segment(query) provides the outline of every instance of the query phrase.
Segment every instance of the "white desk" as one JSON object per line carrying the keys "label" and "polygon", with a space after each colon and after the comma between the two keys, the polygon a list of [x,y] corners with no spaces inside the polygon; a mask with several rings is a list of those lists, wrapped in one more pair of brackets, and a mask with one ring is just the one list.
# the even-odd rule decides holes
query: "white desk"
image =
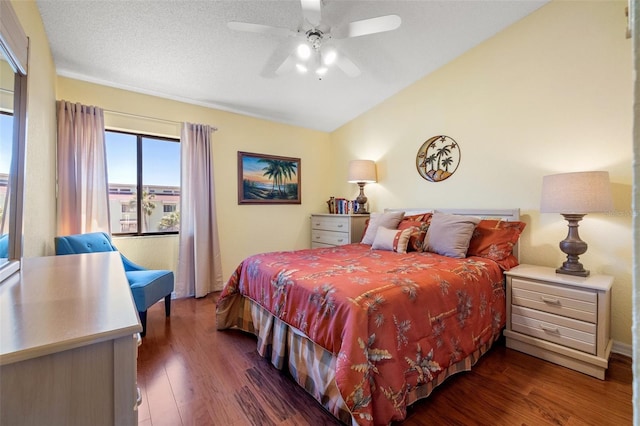
{"label": "white desk", "polygon": [[110,252],[23,259],[22,271],[0,285],[0,409],[0,424],[40,425],[45,424],[86,425],[137,425],[137,406],[136,371],[137,335],[142,329],[119,253]]}

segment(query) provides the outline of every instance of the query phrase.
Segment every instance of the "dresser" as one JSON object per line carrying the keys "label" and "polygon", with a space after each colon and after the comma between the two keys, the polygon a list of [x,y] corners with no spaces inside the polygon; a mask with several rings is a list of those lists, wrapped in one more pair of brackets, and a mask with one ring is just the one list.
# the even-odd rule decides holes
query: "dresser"
{"label": "dresser", "polygon": [[556,273],[554,268],[543,267],[523,264],[506,272],[507,316],[505,334],[507,347],[517,350],[604,380],[612,345],[610,333],[611,295],[613,278],[605,275],[594,275],[587,277],[579,277]]}
{"label": "dresser", "polygon": [[22,269],[0,285],[0,409],[0,425],[137,425],[137,409],[140,399],[136,383],[136,361],[139,333],[142,329],[118,251],[86,254],[22,259]]}
{"label": "dresser", "polygon": [[369,218],[369,214],[311,214],[311,248],[336,246],[360,242],[364,232],[366,222]]}

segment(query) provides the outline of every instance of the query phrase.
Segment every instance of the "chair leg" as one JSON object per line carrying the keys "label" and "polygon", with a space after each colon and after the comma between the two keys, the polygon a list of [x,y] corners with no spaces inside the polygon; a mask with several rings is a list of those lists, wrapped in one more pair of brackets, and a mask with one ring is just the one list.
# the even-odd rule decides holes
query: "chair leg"
{"label": "chair leg", "polygon": [[141,333],[141,337],[145,337],[146,333],[147,313],[147,311],[143,311],[145,312],[139,312],[140,321],[141,321],[143,329]]}
{"label": "chair leg", "polygon": [[166,317],[168,317],[170,316],[171,306],[171,294],[170,294],[165,297],[165,309]]}

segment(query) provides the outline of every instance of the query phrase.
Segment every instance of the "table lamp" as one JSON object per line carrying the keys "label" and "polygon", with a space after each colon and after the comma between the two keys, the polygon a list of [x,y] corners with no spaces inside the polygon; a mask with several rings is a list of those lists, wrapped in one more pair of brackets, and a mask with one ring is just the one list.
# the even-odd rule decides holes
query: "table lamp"
{"label": "table lamp", "polygon": [[357,210],[353,213],[362,214],[368,213],[365,205],[368,199],[364,194],[364,185],[367,183],[373,183],[377,180],[375,162],[371,160],[353,160],[349,162],[348,178],[348,182],[358,184],[360,191],[358,197],[356,198],[357,206]]}
{"label": "table lamp", "polygon": [[585,172],[564,173],[544,176],[543,180],[541,200],[541,213],[561,213],[568,222],[568,236],[559,243],[560,250],[567,255],[567,260],[555,271],[558,273],[585,277],[590,274],[579,261],[579,256],[587,252],[587,243],[581,240],[578,233],[578,223],[587,213],[606,212],[612,210],[613,204],[608,171],[589,171]]}

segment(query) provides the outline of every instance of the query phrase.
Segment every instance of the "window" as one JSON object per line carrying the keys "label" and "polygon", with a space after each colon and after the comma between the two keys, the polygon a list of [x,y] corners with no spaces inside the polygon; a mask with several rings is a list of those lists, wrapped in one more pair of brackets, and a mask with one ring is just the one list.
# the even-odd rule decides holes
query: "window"
{"label": "window", "polygon": [[178,140],[173,139],[107,130],[105,134],[111,219],[111,226],[113,234],[133,234],[138,235],[164,233],[175,233],[179,231],[180,177],[180,146]]}
{"label": "window", "polygon": [[[8,191],[11,154],[12,153],[13,115],[9,113],[0,112],[0,151],[2,154],[0,157],[0,234],[3,235],[8,232],[9,221],[8,220]],[[0,258],[6,258],[8,254],[0,253]]]}

